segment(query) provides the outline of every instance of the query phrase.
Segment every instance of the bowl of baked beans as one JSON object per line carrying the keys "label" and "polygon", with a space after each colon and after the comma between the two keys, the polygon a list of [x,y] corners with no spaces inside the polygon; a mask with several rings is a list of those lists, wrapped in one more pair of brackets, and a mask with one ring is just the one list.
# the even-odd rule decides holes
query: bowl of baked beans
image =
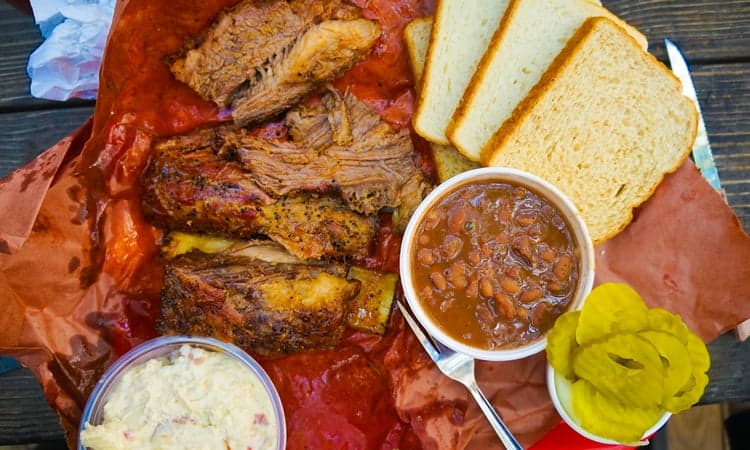
{"label": "bowl of baked beans", "polygon": [[400,255],[400,272],[404,293],[410,308],[425,329],[447,347],[483,360],[501,361],[519,359],[543,350],[546,345],[546,336],[558,317],[566,311],[580,309],[594,282],[594,255],[592,242],[584,222],[572,202],[552,184],[527,172],[508,168],[480,168],[460,174],[444,182],[431,192],[415,211],[404,233]]}

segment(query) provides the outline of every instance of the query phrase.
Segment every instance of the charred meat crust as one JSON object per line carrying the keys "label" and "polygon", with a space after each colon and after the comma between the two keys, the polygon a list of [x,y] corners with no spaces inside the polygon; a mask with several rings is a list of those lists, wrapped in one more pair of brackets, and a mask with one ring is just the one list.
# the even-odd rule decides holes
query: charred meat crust
{"label": "charred meat crust", "polygon": [[346,327],[345,322],[346,305],[359,292],[359,281],[345,279],[346,267],[334,264],[319,266],[296,264],[272,264],[248,258],[193,253],[181,256],[167,264],[161,296],[162,314],[157,324],[158,332],[165,334],[186,334],[210,336],[229,341],[263,354],[287,353],[314,349],[331,348],[338,344]]}
{"label": "charred meat crust", "polygon": [[[155,153],[144,178],[142,204],[146,218],[152,223],[171,229],[192,232],[204,232],[243,238],[265,235],[280,243],[291,253],[303,259],[325,257],[366,256],[375,231],[376,223],[375,217],[366,217],[348,209],[340,199],[329,195],[300,194],[276,200],[265,193],[238,164],[224,160],[203,145],[209,140],[217,139],[215,135],[201,131],[201,139],[190,137],[178,137],[156,145]],[[194,144],[199,141],[195,151],[181,146],[188,142]]]}

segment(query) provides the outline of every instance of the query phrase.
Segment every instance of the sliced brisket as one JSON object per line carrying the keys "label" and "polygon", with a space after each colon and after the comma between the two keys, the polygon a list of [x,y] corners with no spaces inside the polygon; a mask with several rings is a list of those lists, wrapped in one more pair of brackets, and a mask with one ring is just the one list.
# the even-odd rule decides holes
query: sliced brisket
{"label": "sliced brisket", "polygon": [[264,234],[282,244],[292,253],[301,258],[356,256],[366,256],[375,230],[375,219],[366,217],[348,209],[342,201],[334,196],[303,194],[275,199],[266,194],[239,164],[221,159],[215,150],[222,136],[233,133],[225,128],[217,128],[168,139],[155,145],[152,160],[144,176],[143,185],[144,191],[142,204],[147,218],[153,223],[171,229],[195,232],[206,232],[238,237],[248,237],[258,234]]}
{"label": "sliced brisket", "polygon": [[170,68],[177,79],[186,83],[204,98],[216,102],[219,106],[232,108],[235,121],[240,124],[261,121],[289,108],[323,83],[331,81],[365,56],[380,34],[380,27],[372,21],[360,19],[358,9],[352,5],[332,0],[296,1],[272,0],[245,0],[219,16],[213,25],[196,40],[194,47],[175,59]]}
{"label": "sliced brisket", "polygon": [[408,130],[396,130],[380,118],[377,112],[350,94],[341,95],[334,91],[324,96],[320,105],[309,107],[301,106],[287,113],[287,122],[293,141],[274,141],[258,138],[242,130],[224,136],[222,152],[237,160],[264,191],[274,196],[281,196],[296,192],[313,191],[318,192],[337,191],[351,209],[367,215],[374,214],[384,207],[402,208],[400,216],[408,220],[411,213],[431,187],[413,161],[413,147]]}

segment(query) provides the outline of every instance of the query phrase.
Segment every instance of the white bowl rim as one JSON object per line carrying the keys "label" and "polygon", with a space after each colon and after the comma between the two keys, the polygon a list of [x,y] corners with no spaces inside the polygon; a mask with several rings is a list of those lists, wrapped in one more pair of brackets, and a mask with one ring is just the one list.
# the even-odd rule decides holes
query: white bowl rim
{"label": "white bowl rim", "polygon": [[576,294],[570,303],[569,310],[576,310],[581,308],[594,283],[594,267],[595,263],[593,243],[582,217],[570,199],[551,183],[533,174],[517,169],[501,167],[484,167],[461,173],[438,185],[420,204],[414,212],[404,232],[399,257],[400,276],[404,294],[412,312],[427,332],[450,349],[482,360],[493,361],[507,361],[521,359],[542,351],[546,346],[546,333],[542,338],[522,346],[507,349],[489,350],[481,349],[467,345],[451,337],[429,318],[420,305],[414,288],[410,264],[411,243],[422,218],[438,199],[462,185],[470,182],[487,181],[507,182],[516,184],[523,183],[554,204],[565,216],[580,247],[581,270]]}
{"label": "white bowl rim", "polygon": [[[120,357],[106,370],[92,390],[84,407],[78,429],[78,450],[87,450],[80,442],[80,436],[93,413],[95,407],[103,408],[106,399],[100,401],[100,396],[113,387],[125,372],[130,364],[151,351],[170,346],[192,345],[202,348],[222,352],[239,361],[257,377],[263,386],[271,402],[278,426],[277,443],[277,449],[284,449],[286,445],[286,421],[283,406],[277,390],[267,373],[258,362],[243,350],[235,345],[214,338],[182,335],[160,336],[146,341],[132,348]],[[154,355],[155,358],[163,357],[169,353],[162,355]],[[143,364],[146,359],[138,363]]]}
{"label": "white bowl rim", "polygon": [[556,384],[556,377],[561,377],[548,362],[546,377],[548,391],[555,409],[562,418],[566,424],[579,434],[590,440],[603,444],[640,446],[648,444],[648,439],[655,433],[665,425],[672,415],[669,411],[665,411],[657,422],[644,432],[640,442],[620,442],[598,436],[582,428],[567,411],[562,404],[558,392]]}

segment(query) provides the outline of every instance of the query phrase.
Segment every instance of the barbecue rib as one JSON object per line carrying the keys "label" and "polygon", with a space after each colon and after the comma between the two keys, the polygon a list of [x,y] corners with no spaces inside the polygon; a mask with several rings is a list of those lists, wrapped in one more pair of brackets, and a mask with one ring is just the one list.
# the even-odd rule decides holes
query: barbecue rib
{"label": "barbecue rib", "polygon": [[244,124],[264,120],[292,106],[323,83],[331,81],[365,56],[380,34],[380,28],[376,23],[360,18],[357,7],[332,0],[294,1],[274,0],[245,0],[219,16],[213,25],[196,40],[194,47],[173,61],[171,69],[177,79],[187,84],[204,98],[224,107],[231,107],[236,124]]}
{"label": "barbecue rib", "polygon": [[158,331],[163,334],[182,334],[212,336],[264,354],[293,352],[313,349],[334,347],[339,341],[345,329],[346,304],[359,292],[360,281],[346,279],[346,268],[341,265],[274,264],[251,258],[191,253],[179,257],[167,263],[161,295],[162,314],[157,324]]}
{"label": "barbecue rib", "polygon": [[375,230],[375,219],[362,216],[348,209],[340,199],[331,196],[302,193],[277,200],[266,194],[238,164],[221,159],[214,150],[222,135],[230,132],[225,128],[217,128],[168,139],[155,145],[153,158],[144,176],[144,190],[142,203],[147,219],[153,223],[167,228],[195,232],[208,232],[237,237],[247,237],[257,234],[264,234],[282,244],[294,255],[304,259],[321,257],[366,256]]}

